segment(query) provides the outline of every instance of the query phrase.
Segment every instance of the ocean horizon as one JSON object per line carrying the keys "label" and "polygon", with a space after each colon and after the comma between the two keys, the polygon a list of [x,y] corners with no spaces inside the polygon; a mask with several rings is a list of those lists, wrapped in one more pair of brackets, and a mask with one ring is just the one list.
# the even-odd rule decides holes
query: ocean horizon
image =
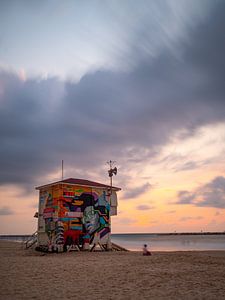
{"label": "ocean horizon", "polygon": [[[197,232],[191,233],[186,233],[115,233],[111,234],[111,238],[113,243],[117,244],[131,251],[142,251],[143,244],[147,244],[150,251],[205,251],[209,250],[220,251],[225,251],[225,232]],[[20,242],[25,241],[30,235],[24,234],[26,235],[0,235],[0,240],[6,240]]]}
{"label": "ocean horizon", "polygon": [[199,233],[155,233],[121,234],[112,234],[112,242],[116,243],[125,248],[132,251],[141,251],[144,244],[147,244],[150,251],[196,251],[219,250],[225,250],[225,232],[214,232],[216,233],[208,232],[201,232]]}

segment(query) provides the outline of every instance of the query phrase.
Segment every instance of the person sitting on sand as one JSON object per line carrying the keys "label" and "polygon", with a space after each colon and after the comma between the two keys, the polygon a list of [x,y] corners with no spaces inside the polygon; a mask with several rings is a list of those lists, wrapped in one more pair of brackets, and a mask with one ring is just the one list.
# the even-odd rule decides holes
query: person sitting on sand
{"label": "person sitting on sand", "polygon": [[143,249],[143,255],[145,256],[149,256],[152,254],[150,253],[152,252],[148,251],[147,244],[144,244]]}

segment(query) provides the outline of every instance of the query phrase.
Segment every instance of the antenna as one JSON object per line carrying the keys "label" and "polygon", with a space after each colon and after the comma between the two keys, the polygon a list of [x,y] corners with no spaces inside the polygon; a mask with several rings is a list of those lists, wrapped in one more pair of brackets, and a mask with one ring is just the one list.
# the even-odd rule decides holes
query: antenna
{"label": "antenna", "polygon": [[63,173],[64,169],[63,171],[64,164],[64,161],[62,159],[62,181],[63,179]]}
{"label": "antenna", "polygon": [[110,169],[108,170],[108,174],[110,178],[110,191],[111,189],[110,193],[110,197],[112,194],[112,179],[113,175],[116,175],[117,173],[117,169],[115,166],[113,169],[113,165],[114,165],[116,161],[109,160],[111,161],[107,162],[108,166],[109,164]]}

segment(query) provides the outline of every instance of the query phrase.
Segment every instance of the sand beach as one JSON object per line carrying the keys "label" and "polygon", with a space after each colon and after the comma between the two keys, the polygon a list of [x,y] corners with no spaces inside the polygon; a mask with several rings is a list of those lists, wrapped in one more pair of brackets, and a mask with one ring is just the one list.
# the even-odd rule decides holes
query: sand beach
{"label": "sand beach", "polygon": [[26,250],[22,249],[21,244],[16,242],[0,241],[0,276],[1,280],[0,291],[0,299],[123,299],[225,299],[225,251],[185,252],[153,252],[152,257],[144,256],[139,252],[72,252],[60,254],[44,254],[30,249]]}

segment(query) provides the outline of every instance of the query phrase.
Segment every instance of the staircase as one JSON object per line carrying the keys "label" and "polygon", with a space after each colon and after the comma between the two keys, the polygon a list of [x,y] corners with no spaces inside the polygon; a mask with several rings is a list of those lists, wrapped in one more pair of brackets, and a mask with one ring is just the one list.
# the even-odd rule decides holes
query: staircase
{"label": "staircase", "polygon": [[31,248],[33,246],[37,243],[37,231],[35,232],[30,236],[28,237],[26,241],[25,240],[23,244],[25,248],[26,249]]}
{"label": "staircase", "polygon": [[114,243],[112,243],[112,250],[115,251],[130,251],[128,250],[127,249],[120,246]]}

